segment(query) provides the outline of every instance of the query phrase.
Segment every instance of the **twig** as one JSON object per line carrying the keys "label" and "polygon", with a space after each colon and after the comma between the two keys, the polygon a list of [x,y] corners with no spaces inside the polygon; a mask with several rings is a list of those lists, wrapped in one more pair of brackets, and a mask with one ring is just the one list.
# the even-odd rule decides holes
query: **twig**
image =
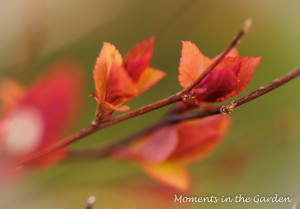
{"label": "twig", "polygon": [[293,205],[292,209],[296,209],[297,207],[297,202]]}
{"label": "twig", "polygon": [[198,78],[191,84],[187,87],[181,91],[171,96],[153,103],[137,109],[104,121],[100,123],[100,124],[96,126],[92,124],[91,125],[72,135],[67,137],[48,147],[44,149],[29,156],[23,158],[17,165],[24,165],[28,163],[38,159],[50,153],[66,146],[82,138],[102,129],[107,127],[121,122],[143,114],[160,108],[177,102],[182,100],[205,76],[219,64],[230,51],[232,49],[236,46],[244,34],[248,32],[251,26],[251,21],[247,20],[244,24],[243,28],[233,40],[223,53],[216,58]]}
{"label": "twig", "polygon": [[169,115],[161,120],[127,137],[112,143],[106,146],[102,147],[95,148],[83,150],[74,150],[69,153],[69,159],[87,158],[100,157],[104,157],[109,155],[116,149],[129,143],[133,141],[139,137],[152,131],[160,127],[180,122],[184,120],[194,119],[201,118],[212,115],[221,114],[227,114],[233,111],[233,109],[239,106],[257,98],[279,87],[300,75],[300,68],[297,68],[284,76],[280,78],[275,80],[267,85],[256,90],[252,92],[246,96],[237,100],[231,102],[225,105],[217,107],[216,108],[200,112],[180,115]]}
{"label": "twig", "polygon": [[92,195],[93,196],[89,196],[87,200],[86,207],[86,209],[92,209],[96,201],[96,197]]}

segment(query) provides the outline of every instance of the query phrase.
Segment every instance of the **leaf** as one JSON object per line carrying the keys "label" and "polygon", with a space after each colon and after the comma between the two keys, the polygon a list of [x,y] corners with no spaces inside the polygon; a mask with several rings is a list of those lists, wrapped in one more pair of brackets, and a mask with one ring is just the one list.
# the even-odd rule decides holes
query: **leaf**
{"label": "leaf", "polygon": [[14,81],[10,79],[6,78],[2,78],[0,82],[0,96],[1,110],[1,114],[0,116],[4,117],[5,115],[9,114],[10,111],[15,108],[20,101],[21,101],[24,96],[26,89],[26,88],[20,85]]}
{"label": "leaf", "polygon": [[201,75],[211,62],[209,58],[204,56],[199,50],[197,46],[189,41],[182,41],[182,55],[180,61],[179,71],[179,75],[178,79],[180,84],[183,88],[187,87],[190,84]]}
{"label": "leaf", "polygon": [[125,111],[130,108],[127,106],[118,106],[137,96],[149,88],[161,79],[164,75],[164,73],[148,66],[152,55],[154,40],[153,36],[149,39],[145,40],[138,44],[131,50],[127,54],[124,61],[115,46],[109,43],[104,43],[96,62],[93,72],[93,77],[96,91],[91,95],[97,100],[97,112],[96,114],[99,120],[109,119],[114,111]]}
{"label": "leaf", "polygon": [[104,42],[103,46],[97,59],[96,58],[96,63],[93,71],[93,75],[94,83],[96,91],[96,95],[98,99],[98,101],[104,101],[106,94],[107,81],[112,67],[112,65],[117,66],[121,66],[122,64],[122,58],[119,52],[114,45],[110,44],[111,43]]}
{"label": "leaf", "polygon": [[158,129],[151,133],[141,137],[135,140],[136,141],[125,148],[119,150],[116,154],[118,157],[124,159],[129,158],[134,159],[140,162],[155,163],[163,162],[169,157],[176,147],[178,142],[177,129],[173,126],[161,127],[163,128]]}
{"label": "leaf", "polygon": [[241,65],[241,69],[238,75],[238,77],[239,81],[237,87],[236,85],[235,90],[232,94],[233,96],[237,95],[246,87],[252,76],[254,72],[262,57],[242,57],[244,58],[240,58]]}
{"label": "leaf", "polygon": [[138,44],[132,49],[127,53],[124,59],[124,65],[127,72],[133,80],[134,82],[138,82],[143,73],[149,65],[151,57],[152,57],[154,42],[155,38],[154,37],[150,37],[149,39],[144,40]]}
{"label": "leaf", "polygon": [[210,73],[198,84],[192,94],[196,97],[198,101],[213,102],[220,102],[228,98],[228,97],[235,88],[238,82],[238,77],[230,67],[226,67],[221,70],[216,70]]}
{"label": "leaf", "polygon": [[138,93],[138,90],[132,80],[128,75],[122,66],[114,66],[114,65],[111,67],[111,71],[108,78],[107,85],[105,101],[112,104],[116,106],[123,103],[131,98],[135,97]]}
{"label": "leaf", "polygon": [[173,161],[177,161],[187,163],[194,161],[199,160],[206,156],[219,144],[221,140],[227,132],[230,126],[230,117],[222,115],[218,115],[216,116],[210,116],[202,119],[198,119],[186,121],[182,122],[177,125],[178,129],[178,135],[180,140],[175,151],[169,159]]}
{"label": "leaf", "polygon": [[[216,68],[203,79],[198,86],[195,94],[199,96],[197,96],[198,101],[217,102],[221,102],[231,97],[238,95],[247,85],[251,78],[253,73],[262,57],[245,57],[241,58],[235,57],[226,57]],[[203,91],[202,89],[207,90],[204,92],[197,93],[198,90]]]}
{"label": "leaf", "polygon": [[[41,150],[56,142],[72,122],[76,121],[74,115],[78,115],[78,109],[80,102],[82,79],[81,70],[79,66],[70,62],[57,62],[49,67],[46,73],[36,79],[24,94],[24,96],[4,119],[4,125],[1,125],[0,141],[3,151],[7,153],[7,157],[12,158],[13,161]],[[52,163],[64,157],[65,149],[61,149],[60,151],[54,152],[32,163],[31,165],[44,165]]]}
{"label": "leaf", "polygon": [[237,49],[235,47],[233,48],[232,48],[226,56],[227,57],[231,56],[236,57],[234,56],[239,56]]}
{"label": "leaf", "polygon": [[144,163],[140,165],[147,174],[148,174],[156,180],[162,183],[173,187],[177,189],[182,191],[187,190],[190,184],[189,176],[186,170],[183,166],[178,164],[174,162],[163,162],[165,163],[155,164],[148,164]]}
{"label": "leaf", "polygon": [[[47,68],[45,73],[35,80],[32,85],[28,90],[26,95],[21,103],[22,106],[31,106],[36,108],[40,111],[42,115],[46,120],[46,125],[50,132],[60,132],[73,122],[74,122],[74,115],[78,115],[82,93],[82,69],[75,63],[64,61],[66,62],[61,61],[53,64]],[[77,114],[73,114],[76,112]]]}
{"label": "leaf", "polygon": [[[195,96],[198,102],[221,102],[240,93],[247,85],[261,58],[262,57],[238,57],[237,49],[233,48],[217,66],[210,72],[204,78],[191,92],[193,96]],[[179,73],[179,79],[180,85],[184,88],[186,87],[199,77],[212,61],[200,52],[196,45],[188,41],[184,41],[182,48],[182,56],[180,60]],[[218,58],[219,54],[214,60]]]}
{"label": "leaf", "polygon": [[145,91],[151,87],[165,76],[165,73],[162,71],[149,67],[144,71],[144,72],[141,77],[137,84],[136,85],[139,91],[139,93],[141,93]]}
{"label": "leaf", "polygon": [[101,108],[103,111],[104,112],[112,112],[110,111],[114,110],[122,112],[130,110],[130,107],[125,105],[119,106],[115,106],[107,102],[104,102],[100,104],[102,105]]}

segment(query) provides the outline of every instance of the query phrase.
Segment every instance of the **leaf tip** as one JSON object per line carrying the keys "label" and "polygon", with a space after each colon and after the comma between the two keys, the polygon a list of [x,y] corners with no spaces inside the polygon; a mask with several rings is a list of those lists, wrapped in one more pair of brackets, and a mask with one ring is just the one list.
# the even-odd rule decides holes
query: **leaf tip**
{"label": "leaf tip", "polygon": [[155,36],[151,36],[147,39],[151,42],[154,43],[155,41]]}
{"label": "leaf tip", "polygon": [[243,28],[244,33],[248,33],[252,27],[252,19],[249,18],[245,20]]}

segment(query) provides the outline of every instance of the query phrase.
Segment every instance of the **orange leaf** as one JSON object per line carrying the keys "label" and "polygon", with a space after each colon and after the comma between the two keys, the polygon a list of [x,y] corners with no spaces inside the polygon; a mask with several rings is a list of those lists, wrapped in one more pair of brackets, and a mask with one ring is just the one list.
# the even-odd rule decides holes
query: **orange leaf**
{"label": "orange leaf", "polygon": [[97,116],[101,121],[110,117],[114,110],[121,111],[128,110],[128,106],[120,107],[117,106],[135,97],[149,88],[164,76],[164,73],[148,66],[152,55],[154,41],[153,37],[139,43],[131,50],[127,54],[123,62],[121,56],[116,47],[108,43],[104,43],[99,56],[96,61],[95,67],[93,71],[93,77],[96,91],[92,95],[96,100],[98,104],[97,109]]}
{"label": "orange leaf", "polygon": [[189,41],[182,41],[182,56],[180,60],[179,73],[179,77],[178,77],[180,85],[184,88],[191,84],[195,79],[199,77],[202,72],[208,67],[211,62],[209,58],[204,56],[199,50],[197,46]]}
{"label": "orange leaf", "polygon": [[106,90],[106,94],[105,101],[112,104],[116,106],[125,102],[132,98],[138,94],[138,90],[132,80],[122,66],[117,66],[113,65],[111,68],[111,71],[108,78]]}
{"label": "orange leaf", "polygon": [[127,111],[130,109],[129,107],[125,105],[119,106],[115,106],[107,102],[104,102],[100,104],[102,105],[101,108],[103,111],[104,112],[112,112],[110,111],[114,110],[122,112]]}
{"label": "orange leaf", "polygon": [[186,190],[189,188],[190,184],[189,176],[186,170],[183,166],[178,164],[174,162],[163,162],[165,163],[155,164],[148,164],[144,163],[140,165],[146,173],[147,173],[156,180],[162,183],[173,187],[180,190]]}
{"label": "orange leaf", "polygon": [[239,56],[237,49],[235,47],[229,51],[229,53],[225,56],[227,57],[231,56],[236,57],[234,56]]}
{"label": "orange leaf", "polygon": [[114,45],[105,42],[96,61],[96,63],[93,72],[93,77],[96,91],[96,95],[98,99],[98,101],[103,101],[106,95],[106,90],[107,82],[112,66],[112,65],[119,66],[122,64],[122,58],[119,52]]}
{"label": "orange leaf", "polygon": [[10,111],[15,108],[17,104],[21,101],[24,96],[26,90],[25,88],[14,81],[10,79],[6,78],[0,80],[0,101],[2,109],[1,110],[1,114],[0,116],[4,116],[8,114],[9,114]]}
{"label": "orange leaf", "polygon": [[139,88],[139,93],[141,93],[145,91],[149,88],[151,87],[165,76],[165,73],[162,71],[149,67],[144,71],[144,72],[141,77],[137,84],[136,83],[138,90]]}

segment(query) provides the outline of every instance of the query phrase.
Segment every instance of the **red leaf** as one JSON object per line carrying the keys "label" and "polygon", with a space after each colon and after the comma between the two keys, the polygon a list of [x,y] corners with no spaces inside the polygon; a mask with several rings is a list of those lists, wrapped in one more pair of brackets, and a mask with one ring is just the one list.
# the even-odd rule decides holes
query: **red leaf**
{"label": "red leaf", "polygon": [[116,155],[121,158],[125,159],[130,158],[143,162],[153,163],[157,163],[165,161],[175,149],[177,145],[178,141],[177,131],[175,127],[171,126],[169,127],[164,127],[157,130],[140,138],[133,143],[127,148],[121,149],[117,151]]}
{"label": "red leaf", "polygon": [[[193,96],[195,96],[199,102],[221,102],[240,93],[247,85],[251,78],[253,73],[257,66],[261,58],[262,57],[245,57],[241,58],[236,55],[238,55],[236,49],[232,49],[226,57],[202,80],[192,92]],[[179,73],[179,81],[181,86],[185,88],[200,76],[212,61],[208,58],[204,56],[194,44],[190,42],[183,42],[182,51],[182,56],[180,60]]]}
{"label": "red leaf", "polygon": [[[74,120],[74,113],[78,114],[78,104],[80,104],[81,87],[82,81],[78,66],[70,63],[62,62],[51,66],[48,73],[37,79],[24,95],[22,100],[18,101],[14,109],[4,118],[2,128],[0,135],[0,142],[3,149],[11,159],[18,159],[31,154],[45,148],[58,140],[63,132]],[[44,165],[55,162],[63,157],[65,150],[63,149],[53,153],[31,164],[33,165]]]}
{"label": "red leaf", "polygon": [[219,144],[221,140],[227,132],[230,126],[230,117],[222,115],[218,115],[216,116],[210,116],[202,119],[198,119],[182,122],[177,125],[178,133],[180,140],[175,150],[170,157],[170,159],[182,162],[187,163],[201,159],[209,154]]}
{"label": "red leaf", "polygon": [[208,74],[197,86],[193,92],[193,95],[195,95],[198,101],[215,102],[220,102],[227,98],[225,97],[232,92],[236,86],[238,82],[238,78],[236,74],[228,67],[226,67],[221,70],[217,71],[214,71]]}
{"label": "red leaf", "polygon": [[150,38],[143,41],[138,44],[132,49],[127,53],[124,59],[124,65],[126,70],[134,82],[138,82],[143,73],[149,65],[151,57],[152,57],[154,42],[155,38],[154,37],[150,37]]}

